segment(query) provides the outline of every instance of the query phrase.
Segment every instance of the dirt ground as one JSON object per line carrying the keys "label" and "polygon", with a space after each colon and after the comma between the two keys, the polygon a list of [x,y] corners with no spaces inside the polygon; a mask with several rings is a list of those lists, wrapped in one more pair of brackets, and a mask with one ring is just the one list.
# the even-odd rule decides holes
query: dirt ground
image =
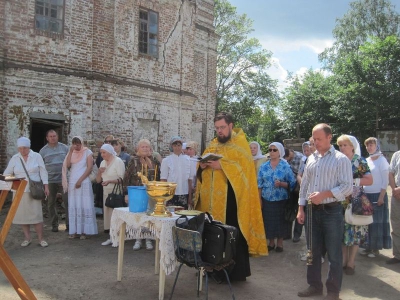
{"label": "dirt ground", "polygon": [[[23,233],[19,226],[13,224],[4,245],[6,250],[38,299],[158,299],[158,276],[154,274],[154,251],[140,250],[132,251],[133,241],[127,241],[125,247],[123,277],[121,282],[116,281],[118,248],[99,245],[108,238],[103,232],[102,219],[98,218],[99,235],[86,240],[69,240],[63,222],[58,233],[53,233],[47,219],[45,219],[45,237],[49,244],[48,248],[40,247],[34,233],[32,245],[24,248],[19,245],[23,240]],[[304,235],[296,245],[290,240],[284,241],[284,253],[271,252],[268,257],[251,258],[252,275],[246,282],[234,283],[233,287],[236,299],[298,299],[297,292],[307,287],[305,262],[299,259],[306,248]],[[391,257],[391,250],[383,250],[378,258],[370,258],[358,255],[356,262],[356,274],[352,276],[344,275],[341,295],[341,299],[400,299],[400,264],[388,266],[384,261]],[[196,299],[196,278],[194,269],[183,267],[173,299]],[[218,285],[211,278],[209,286],[209,299],[231,299],[227,283]],[[0,271],[0,299],[14,300],[19,298],[4,274]],[[165,299],[169,298],[176,272],[166,277]],[[3,224],[8,209],[6,206],[0,214],[0,224]],[[323,265],[323,275],[327,273],[328,264],[326,261]],[[204,291],[199,296],[204,299]],[[323,299],[323,296],[310,299]]]}

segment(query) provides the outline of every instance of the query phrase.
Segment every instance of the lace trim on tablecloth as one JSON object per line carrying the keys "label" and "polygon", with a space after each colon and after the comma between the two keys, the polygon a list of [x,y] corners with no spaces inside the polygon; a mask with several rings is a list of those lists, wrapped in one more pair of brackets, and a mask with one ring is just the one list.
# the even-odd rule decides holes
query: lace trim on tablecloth
{"label": "lace trim on tablecloth", "polygon": [[176,260],[173,241],[172,228],[175,224],[176,218],[160,218],[148,216],[144,213],[131,213],[128,211],[114,209],[111,220],[110,235],[113,246],[118,246],[121,223],[126,222],[126,227],[125,240],[140,239],[145,239],[147,238],[154,239],[155,237],[159,239],[160,259],[160,264],[167,275],[171,274],[174,270],[176,266]]}

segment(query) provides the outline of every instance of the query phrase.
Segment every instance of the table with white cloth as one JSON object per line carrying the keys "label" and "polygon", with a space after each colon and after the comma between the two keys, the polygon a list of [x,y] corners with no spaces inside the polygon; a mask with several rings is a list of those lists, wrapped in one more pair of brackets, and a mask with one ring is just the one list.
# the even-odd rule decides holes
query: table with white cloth
{"label": "table with white cloth", "polygon": [[[171,274],[174,270],[177,264],[175,255],[172,232],[172,228],[175,224],[176,220],[180,216],[174,215],[171,217],[157,217],[149,216],[145,213],[135,213],[129,212],[129,208],[115,208],[111,218],[110,235],[113,246],[119,246],[118,255],[118,261],[117,280],[121,282],[122,276],[122,270],[124,250],[124,241],[134,239],[144,239],[149,238],[156,239],[155,264],[155,274],[159,274],[159,300],[164,298],[165,275]],[[119,234],[124,231],[126,234]]]}

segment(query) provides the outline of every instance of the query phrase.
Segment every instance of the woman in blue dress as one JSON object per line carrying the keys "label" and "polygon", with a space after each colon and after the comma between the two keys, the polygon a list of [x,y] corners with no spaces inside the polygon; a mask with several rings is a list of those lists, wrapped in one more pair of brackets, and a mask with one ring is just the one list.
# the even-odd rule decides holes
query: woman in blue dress
{"label": "woman in blue dress", "polygon": [[288,163],[283,158],[285,153],[283,145],[277,142],[274,142],[269,145],[270,160],[267,162],[261,165],[258,174],[258,184],[260,199],[262,206],[262,211],[266,236],[269,242],[268,249],[270,251],[275,249],[276,252],[283,252],[283,239],[286,232],[287,226],[284,216],[284,209],[289,196],[288,191],[288,185],[292,190],[296,184],[296,179]]}

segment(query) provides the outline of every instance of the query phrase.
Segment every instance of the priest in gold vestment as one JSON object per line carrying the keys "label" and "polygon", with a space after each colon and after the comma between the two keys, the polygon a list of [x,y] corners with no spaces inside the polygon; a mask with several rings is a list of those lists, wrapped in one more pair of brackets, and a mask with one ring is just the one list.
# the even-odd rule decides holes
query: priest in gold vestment
{"label": "priest in gold vestment", "polygon": [[228,113],[218,113],[214,119],[214,123],[217,136],[210,144],[203,154],[214,153],[223,156],[220,160],[201,163],[198,170],[198,180],[196,194],[196,209],[212,214],[215,219],[227,224],[238,228],[237,249],[234,268],[230,275],[230,280],[244,281],[250,274],[249,254],[255,256],[264,255],[268,253],[259,197],[254,165],[250,150],[244,132],[240,129],[233,129],[233,117]]}

